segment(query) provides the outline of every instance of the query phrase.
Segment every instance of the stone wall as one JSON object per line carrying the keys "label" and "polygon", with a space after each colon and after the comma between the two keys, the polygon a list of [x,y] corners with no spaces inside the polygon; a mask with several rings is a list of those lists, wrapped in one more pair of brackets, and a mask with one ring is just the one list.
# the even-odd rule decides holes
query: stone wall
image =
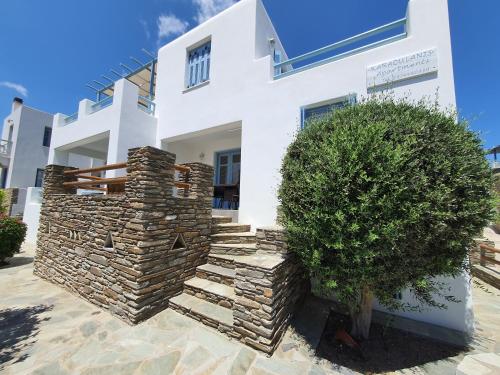
{"label": "stone wall", "polygon": [[130,323],[137,323],[166,308],[170,298],[182,291],[184,281],[194,276],[197,266],[205,263],[210,244],[211,222],[211,206],[213,167],[199,163],[185,164],[192,169],[187,178],[192,187],[185,196],[173,196],[175,155],[150,147],[143,147],[129,150],[127,165],[127,180],[124,194],[82,196],[63,188],[62,183],[73,179],[62,174],[68,167],[50,165],[45,169],[44,193],[41,211],[34,271],[36,275],[62,286]]}
{"label": "stone wall", "polygon": [[[309,281],[297,257],[286,250],[285,235],[283,230],[277,227],[257,229],[257,247],[262,255],[243,262],[235,261],[235,291],[236,297],[233,307],[234,331],[241,342],[271,355],[283,336],[297,304],[306,294],[309,289]],[[266,252],[275,256],[265,256]]]}

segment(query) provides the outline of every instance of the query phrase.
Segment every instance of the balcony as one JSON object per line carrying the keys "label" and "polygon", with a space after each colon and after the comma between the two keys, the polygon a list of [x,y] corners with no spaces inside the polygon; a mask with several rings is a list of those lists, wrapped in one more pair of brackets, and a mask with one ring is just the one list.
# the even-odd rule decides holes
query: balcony
{"label": "balcony", "polygon": [[10,157],[12,146],[12,142],[8,140],[2,140],[4,139],[0,140],[0,163],[2,168],[7,168],[9,165],[10,161]]}
{"label": "balcony", "polygon": [[273,65],[274,71],[274,79],[278,79],[300,72],[326,64],[378,47],[403,39],[407,37],[407,19],[403,18],[398,20],[329,45],[296,57],[281,61],[281,53],[277,51]]}
{"label": "balcony", "polygon": [[135,84],[125,79],[116,81],[110,96],[106,93],[101,94],[102,100],[96,101],[85,99],[80,101],[77,112],[70,116],[58,113],[54,117],[51,150],[49,154],[49,163],[58,163],[63,165],[67,163],[68,153],[84,156],[113,163],[125,159],[126,149],[148,145],[154,145],[157,127],[157,120],[155,116],[155,103],[150,98],[142,96],[139,87]]}

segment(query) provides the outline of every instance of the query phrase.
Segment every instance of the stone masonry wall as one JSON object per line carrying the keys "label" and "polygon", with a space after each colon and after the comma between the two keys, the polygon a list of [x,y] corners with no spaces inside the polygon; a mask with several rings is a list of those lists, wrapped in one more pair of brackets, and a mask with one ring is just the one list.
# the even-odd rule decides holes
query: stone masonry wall
{"label": "stone masonry wall", "polygon": [[198,163],[187,164],[192,169],[186,179],[192,184],[189,193],[180,197],[173,196],[175,155],[149,146],[129,150],[127,165],[127,181],[124,194],[82,196],[63,188],[62,183],[75,178],[62,174],[67,167],[51,165],[45,169],[44,193],[41,211],[37,251],[35,259],[35,274],[47,280],[60,285],[130,323],[137,323],[166,308],[170,298],[182,291],[184,281],[194,276],[196,267],[205,263],[210,244],[211,222],[211,203],[213,167]]}
{"label": "stone masonry wall", "polygon": [[241,342],[271,355],[276,348],[285,332],[296,305],[305,295],[309,288],[309,283],[303,268],[295,255],[287,252],[284,231],[278,227],[257,229],[257,247],[260,253],[267,252],[275,256],[257,258],[252,262],[246,261],[242,263],[235,261],[235,292],[236,296],[233,308],[234,332]]}

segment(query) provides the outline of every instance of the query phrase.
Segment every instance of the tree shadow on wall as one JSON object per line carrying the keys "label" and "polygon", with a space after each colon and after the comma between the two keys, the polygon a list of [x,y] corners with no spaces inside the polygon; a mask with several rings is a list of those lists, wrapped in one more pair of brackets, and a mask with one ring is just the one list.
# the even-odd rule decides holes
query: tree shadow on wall
{"label": "tree shadow on wall", "polygon": [[15,363],[24,361],[29,356],[26,352],[36,341],[36,337],[40,329],[40,324],[45,321],[51,318],[41,318],[40,315],[53,309],[53,305],[49,306],[45,305],[39,305],[24,308],[13,308],[5,309],[0,311],[0,370],[1,372],[8,363]]}

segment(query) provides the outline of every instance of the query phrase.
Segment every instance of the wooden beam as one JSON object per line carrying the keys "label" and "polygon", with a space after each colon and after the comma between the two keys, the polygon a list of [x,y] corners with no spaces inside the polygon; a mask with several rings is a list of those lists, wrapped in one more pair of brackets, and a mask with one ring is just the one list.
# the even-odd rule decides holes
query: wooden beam
{"label": "wooden beam", "polygon": [[101,180],[104,178],[95,176],[87,175],[81,175],[79,174],[74,177],[85,179],[94,180]]}
{"label": "wooden beam", "polygon": [[[90,190],[103,191],[107,191],[107,189],[102,187],[94,187],[90,186],[92,187],[85,187],[85,190]],[[65,188],[69,188],[71,187],[67,187]]]}
{"label": "wooden beam", "polygon": [[176,170],[183,173],[189,173],[191,170],[191,168],[185,166],[179,165],[175,164],[177,165],[174,165],[175,170]]}
{"label": "wooden beam", "polygon": [[81,181],[67,182],[63,183],[64,188],[65,187],[81,187],[98,185],[102,185],[107,184],[105,185],[116,184],[122,184],[126,182],[127,181],[127,177],[117,177],[115,178],[104,178],[98,181]]}
{"label": "wooden beam", "polygon": [[188,189],[189,189],[191,185],[189,183],[181,182],[177,182],[176,180],[175,185],[177,188]]}
{"label": "wooden beam", "polygon": [[110,164],[98,167],[93,168],[81,169],[70,170],[64,171],[65,176],[66,175],[72,175],[84,173],[88,173],[95,172],[111,170],[126,168],[127,167],[127,163],[118,163],[114,164]]}

